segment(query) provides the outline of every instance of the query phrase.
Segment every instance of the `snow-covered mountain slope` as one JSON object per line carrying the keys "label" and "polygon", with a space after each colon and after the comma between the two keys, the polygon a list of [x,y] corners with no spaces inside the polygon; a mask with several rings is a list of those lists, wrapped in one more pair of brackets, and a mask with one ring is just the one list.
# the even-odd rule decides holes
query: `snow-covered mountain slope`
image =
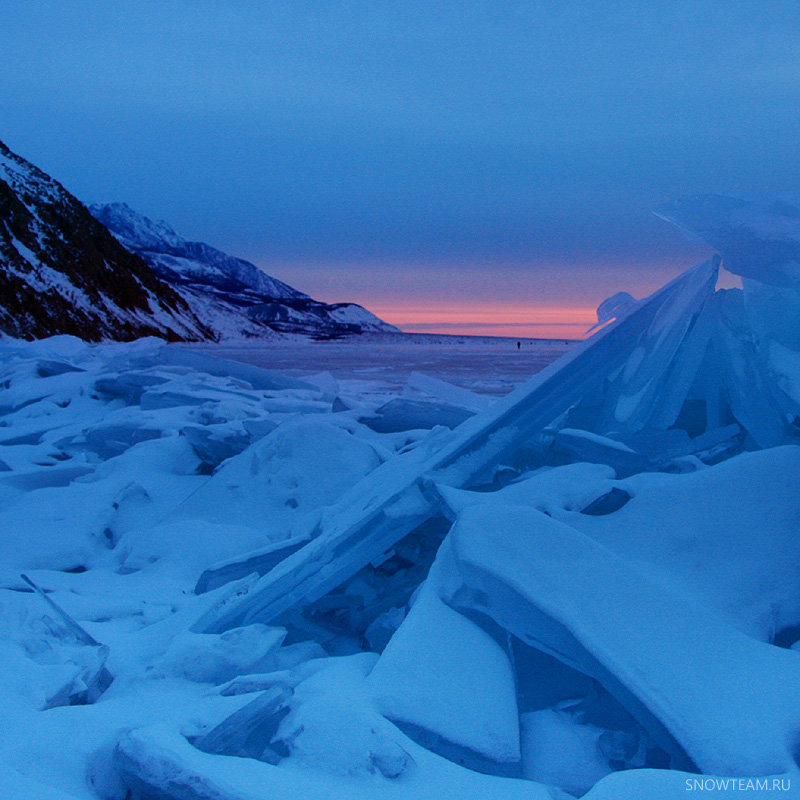
{"label": "snow-covered mountain slope", "polygon": [[89,207],[92,214],[110,230],[124,246],[140,255],[160,278],[168,282],[185,297],[199,318],[224,338],[267,337],[276,332],[304,333],[326,338],[352,333],[373,332],[397,332],[396,328],[384,322],[359,305],[351,303],[326,304],[316,300],[267,274],[250,262],[231,256],[203,243],[186,241],[164,221],[154,221],[138,213],[122,202],[105,205],[96,204]]}
{"label": "snow-covered mountain slope", "polygon": [[127,340],[152,334],[174,340],[200,340],[214,337],[212,332],[198,320],[182,296],[155,275],[141,258],[127,251],[62,185],[0,143],[0,331],[22,338],[38,338],[66,332],[88,340],[111,339]]}
{"label": "snow-covered mountain slope", "polygon": [[174,283],[184,283],[188,285],[204,285],[231,295],[240,294],[243,304],[249,298],[294,299],[310,299],[307,295],[268,275],[250,262],[226,254],[204,243],[186,241],[166,222],[153,220],[136,212],[125,203],[113,203],[108,205],[95,204],[88,206],[91,213],[111,231],[122,244],[132,251],[141,253],[164,278]]}

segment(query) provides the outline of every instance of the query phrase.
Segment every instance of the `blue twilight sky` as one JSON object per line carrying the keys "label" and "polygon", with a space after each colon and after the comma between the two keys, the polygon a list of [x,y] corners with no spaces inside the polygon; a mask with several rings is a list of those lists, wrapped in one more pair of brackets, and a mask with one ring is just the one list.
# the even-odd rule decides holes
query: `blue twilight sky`
{"label": "blue twilight sky", "polygon": [[675,2],[307,2],[60,0],[3,0],[0,11],[0,138],[87,201],[123,200],[147,215],[166,219],[182,234],[252,260],[271,273],[323,300],[356,300],[409,329],[551,332],[577,333],[600,300],[621,288],[641,296],[708,253],[650,215],[649,208],[685,194],[800,189],[800,3],[743,0]]}

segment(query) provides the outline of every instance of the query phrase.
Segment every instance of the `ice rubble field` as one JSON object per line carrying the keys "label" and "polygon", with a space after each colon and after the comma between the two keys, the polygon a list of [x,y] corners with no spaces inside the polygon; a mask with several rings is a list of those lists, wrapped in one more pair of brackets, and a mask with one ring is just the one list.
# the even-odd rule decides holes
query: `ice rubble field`
{"label": "ice rubble field", "polygon": [[0,792],[3,798],[138,800],[254,800],[262,798],[675,798],[697,789],[730,798],[752,789],[760,796],[800,797],[800,357],[799,240],[781,208],[704,197],[662,212],[711,240],[731,270],[744,276],[743,290],[716,290],[719,258],[698,265],[641,302],[617,295],[600,308],[602,328],[584,343],[566,346],[422,339],[216,347],[165,345],[157,339],[94,346],[63,336],[34,343],[0,339],[0,695]]}

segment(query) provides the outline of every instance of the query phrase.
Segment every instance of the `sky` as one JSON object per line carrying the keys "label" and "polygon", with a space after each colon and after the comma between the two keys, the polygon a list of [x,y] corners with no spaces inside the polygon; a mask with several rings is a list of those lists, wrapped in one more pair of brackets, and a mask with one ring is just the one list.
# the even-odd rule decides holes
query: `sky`
{"label": "sky", "polygon": [[687,194],[787,191],[800,189],[800,3],[763,0],[643,2],[388,2],[268,2],[180,0],[5,1],[0,6],[0,140],[54,176],[84,202],[124,201],[149,217],[165,219],[181,234],[243,257],[320,300],[356,301],[406,330],[570,338],[593,324],[597,304],[620,289],[641,297],[711,253],[650,214],[652,208]]}

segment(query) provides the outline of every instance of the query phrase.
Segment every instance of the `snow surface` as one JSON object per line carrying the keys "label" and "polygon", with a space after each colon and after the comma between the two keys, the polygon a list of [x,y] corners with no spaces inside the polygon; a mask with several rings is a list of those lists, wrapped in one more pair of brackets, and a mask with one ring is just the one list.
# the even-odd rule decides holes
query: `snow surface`
{"label": "snow surface", "polygon": [[[79,798],[123,796],[110,754],[124,730],[162,723],[166,707],[175,722],[169,733],[222,720],[242,699],[207,692],[239,675],[297,669],[301,660],[326,655],[316,644],[281,645],[286,629],[258,624],[220,634],[194,633],[189,629],[229,591],[229,586],[197,597],[191,590],[203,569],[298,530],[308,534],[322,507],[401,448],[424,437],[425,431],[380,435],[359,423],[352,412],[332,412],[340,387],[366,411],[392,395],[385,381],[321,375],[314,364],[304,371],[304,379],[206,355],[198,349],[166,347],[158,340],[92,346],[68,336],[28,343],[5,338],[0,345],[0,457],[8,469],[0,473],[0,586],[2,696],[5,713],[0,742],[5,797]],[[39,710],[77,672],[79,653],[56,641],[46,619],[53,612],[19,578],[20,571],[29,574],[45,591],[111,652],[108,664],[115,681],[96,704]],[[288,764],[270,783],[271,793],[358,796],[402,796],[406,789],[375,786],[368,755],[361,779],[350,776],[354,754],[337,753],[338,735],[330,742],[299,738],[293,760],[314,762],[310,772]],[[442,775],[469,797],[532,796],[532,785],[498,785],[421,749],[382,718],[362,687],[367,729],[381,723],[411,755],[419,793]],[[203,465],[216,442],[239,442],[209,476]],[[186,431],[207,431],[212,439],[197,451]],[[215,760],[186,746],[199,763]],[[307,344],[287,343],[301,353]],[[513,685],[506,675],[506,697]]]}

